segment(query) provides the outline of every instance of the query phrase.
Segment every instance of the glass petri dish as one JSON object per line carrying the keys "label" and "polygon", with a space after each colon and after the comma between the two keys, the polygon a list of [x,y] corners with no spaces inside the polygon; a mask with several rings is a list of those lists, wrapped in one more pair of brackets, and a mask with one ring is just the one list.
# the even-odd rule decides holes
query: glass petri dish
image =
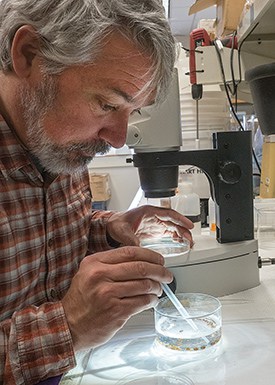
{"label": "glass petri dish", "polygon": [[193,381],[189,378],[184,375],[179,376],[174,374],[170,374],[166,373],[137,373],[130,375],[128,375],[120,380],[116,385],[194,385]]}
{"label": "glass petri dish", "polygon": [[170,354],[174,355],[175,352],[181,355],[183,359],[189,360],[208,357],[215,350],[222,338],[222,323],[221,304],[218,299],[209,295],[200,293],[178,293],[177,297],[187,311],[190,316],[183,318],[178,311],[167,297],[161,298],[155,308],[155,327],[156,335],[155,346],[160,354],[166,357]]}
{"label": "glass petri dish", "polygon": [[161,254],[165,257],[174,257],[180,255],[184,255],[190,252],[190,241],[184,238],[176,239],[169,237],[163,237],[161,238],[149,238],[142,240],[140,246],[143,247],[148,248]]}

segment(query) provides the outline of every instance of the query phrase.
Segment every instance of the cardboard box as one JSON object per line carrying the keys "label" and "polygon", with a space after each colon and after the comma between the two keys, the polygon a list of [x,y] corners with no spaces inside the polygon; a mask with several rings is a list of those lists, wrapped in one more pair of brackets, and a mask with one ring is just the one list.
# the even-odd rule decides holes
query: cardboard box
{"label": "cardboard box", "polygon": [[275,179],[274,174],[275,152],[275,135],[264,136],[264,141],[262,149],[262,166],[261,170],[260,193],[260,198],[275,198]]}
{"label": "cardboard box", "polygon": [[217,5],[216,18],[216,35],[218,38],[223,37],[230,34],[237,29],[244,7],[246,0],[196,0],[194,4],[190,7],[189,11],[189,15],[196,13],[211,6]]}
{"label": "cardboard box", "polygon": [[109,184],[109,174],[108,174],[89,173],[91,190],[92,194],[92,200],[95,202],[100,202],[109,200],[111,197],[111,192]]}
{"label": "cardboard box", "polygon": [[201,19],[198,24],[198,28],[202,28],[206,30],[210,38],[210,40],[214,40],[216,37],[216,20],[214,19]]}

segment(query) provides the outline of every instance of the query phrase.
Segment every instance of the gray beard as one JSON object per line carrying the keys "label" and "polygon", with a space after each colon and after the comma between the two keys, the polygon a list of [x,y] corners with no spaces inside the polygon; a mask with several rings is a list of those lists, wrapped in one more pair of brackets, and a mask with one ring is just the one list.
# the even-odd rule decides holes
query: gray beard
{"label": "gray beard", "polygon": [[24,122],[27,129],[27,145],[32,155],[36,157],[45,171],[54,174],[69,174],[83,171],[91,161],[97,153],[104,154],[109,151],[110,147],[105,141],[99,139],[88,142],[83,142],[71,143],[63,146],[53,143],[47,135],[43,125],[43,118],[53,105],[57,94],[57,88],[55,78],[45,75],[43,81],[39,86],[34,89],[23,87],[19,90],[20,104],[22,108]]}

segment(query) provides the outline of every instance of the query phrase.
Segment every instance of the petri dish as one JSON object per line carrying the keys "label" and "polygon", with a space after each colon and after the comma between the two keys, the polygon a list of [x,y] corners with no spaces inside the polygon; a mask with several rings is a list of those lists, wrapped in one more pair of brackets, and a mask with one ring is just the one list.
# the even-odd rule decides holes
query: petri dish
{"label": "petri dish", "polygon": [[173,374],[169,374],[167,372],[163,373],[136,373],[125,377],[118,381],[116,385],[194,385],[193,381],[185,375],[180,375],[180,376]]}
{"label": "petri dish", "polygon": [[167,358],[167,355],[176,353],[181,354],[182,358],[187,359],[202,358],[206,357],[214,350],[221,340],[222,334],[222,323],[221,304],[218,299],[209,295],[200,293],[178,293],[177,297],[189,314],[188,318],[183,318],[171,302],[168,297],[161,298],[155,308],[155,326],[156,336],[155,345],[161,355],[164,354]]}
{"label": "petri dish", "polygon": [[169,237],[163,237],[161,238],[149,238],[142,240],[140,246],[146,248],[148,248],[161,254],[165,257],[174,257],[180,255],[184,255],[190,252],[190,241],[184,238],[176,239]]}

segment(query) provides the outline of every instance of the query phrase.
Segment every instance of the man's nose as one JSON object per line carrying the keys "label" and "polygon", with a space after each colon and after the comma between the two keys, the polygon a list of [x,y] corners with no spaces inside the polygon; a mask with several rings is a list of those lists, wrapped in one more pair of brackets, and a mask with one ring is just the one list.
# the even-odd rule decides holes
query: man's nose
{"label": "man's nose", "polygon": [[99,134],[100,138],[104,140],[109,143],[112,147],[116,148],[120,148],[121,147],[126,143],[127,131],[128,127],[129,115],[126,116],[118,117],[112,119],[112,117],[108,123],[107,122],[104,126],[100,131]]}

